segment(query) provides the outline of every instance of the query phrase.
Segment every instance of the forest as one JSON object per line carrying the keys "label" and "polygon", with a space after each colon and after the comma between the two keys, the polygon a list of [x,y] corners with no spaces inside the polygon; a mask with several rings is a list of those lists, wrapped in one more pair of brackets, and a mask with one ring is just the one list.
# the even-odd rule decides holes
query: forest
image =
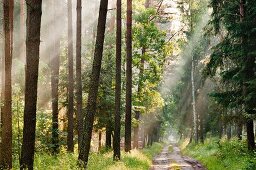
{"label": "forest", "polygon": [[86,169],[91,170],[164,170],[168,169],[201,170],[256,170],[256,148],[255,144],[256,120],[256,0],[104,0],[0,0],[0,157],[0,170],[16,169],[25,170],[41,169],[58,170]]}

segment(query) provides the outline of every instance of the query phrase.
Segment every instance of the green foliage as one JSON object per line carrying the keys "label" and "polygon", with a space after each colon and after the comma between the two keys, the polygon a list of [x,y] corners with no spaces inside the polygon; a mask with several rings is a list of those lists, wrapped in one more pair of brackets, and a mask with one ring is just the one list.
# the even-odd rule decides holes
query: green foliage
{"label": "green foliage", "polygon": [[200,144],[196,145],[194,144],[190,144],[182,153],[187,154],[197,159],[204,164],[207,169],[212,170],[221,170],[225,169],[236,170],[251,170],[255,169],[256,164],[255,163],[255,154],[252,154],[248,152],[246,144],[246,141],[239,141],[235,138],[230,141],[228,141],[224,139],[220,141],[218,139],[214,138],[210,138],[206,140],[204,144]]}

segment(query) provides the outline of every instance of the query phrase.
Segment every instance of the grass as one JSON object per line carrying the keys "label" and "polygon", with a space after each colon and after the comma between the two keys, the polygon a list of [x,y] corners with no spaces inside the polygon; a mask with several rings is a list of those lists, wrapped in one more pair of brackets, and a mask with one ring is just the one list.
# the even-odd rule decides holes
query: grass
{"label": "grass", "polygon": [[[103,153],[91,153],[88,164],[88,170],[143,170],[147,170],[150,168],[154,155],[160,153],[162,149],[163,145],[158,143],[154,143],[151,147],[149,147],[142,150],[133,149],[130,153],[121,152],[122,157],[121,161],[116,161],[118,162],[113,161],[113,152],[111,151]],[[78,155],[76,154],[67,153],[63,148],[58,156],[53,156],[47,153],[43,152],[38,152],[35,154],[34,167],[35,170],[75,170],[79,169],[77,166],[77,159]],[[19,169],[18,161],[14,161],[14,169]]]}
{"label": "grass", "polygon": [[183,154],[188,155],[198,160],[209,170],[255,170],[256,168],[256,154],[254,153],[249,153],[247,149],[247,146],[245,141],[238,141],[237,139],[233,139],[229,141],[223,139],[219,141],[218,139],[212,138],[211,139],[207,139],[204,144],[197,144],[199,145],[192,144],[188,145],[183,151]]}

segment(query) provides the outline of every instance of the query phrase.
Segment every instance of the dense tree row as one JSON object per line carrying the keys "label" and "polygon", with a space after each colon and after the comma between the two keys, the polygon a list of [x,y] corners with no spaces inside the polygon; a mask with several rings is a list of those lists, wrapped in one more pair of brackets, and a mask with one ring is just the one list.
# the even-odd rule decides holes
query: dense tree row
{"label": "dense tree row", "polygon": [[[80,0],[74,1],[68,0],[64,12],[58,10],[58,6],[64,6],[58,1],[22,1],[15,3],[11,1],[4,1],[3,5],[4,15],[4,47],[5,51],[2,74],[1,103],[1,143],[0,164],[2,168],[12,168],[12,159],[17,159],[16,153],[20,162],[20,169],[33,169],[33,163],[35,151],[40,148],[47,150],[54,154],[58,154],[61,146],[66,146],[68,152],[74,152],[78,142],[80,166],[87,166],[92,137],[97,131],[99,135],[99,150],[101,146],[102,131],[106,137],[106,146],[114,149],[114,160],[120,160],[120,154],[122,142],[121,138],[125,139],[125,151],[130,151],[133,147],[138,148],[159,140],[160,136],[156,131],[160,123],[153,127],[154,123],[158,121],[160,110],[163,104],[162,98],[157,89],[159,85],[165,59],[169,46],[164,33],[157,26],[159,11],[162,3],[146,1],[147,2],[135,1],[136,7],[133,12],[131,0],[127,0],[126,23],[122,16],[122,1],[112,2],[101,0],[99,8],[98,24],[96,19],[88,26],[82,19],[84,3]],[[24,61],[26,51],[25,74],[25,84],[17,78],[12,76],[12,57],[16,60]],[[24,17],[26,17],[26,44],[17,48],[16,44],[23,44],[24,26]],[[145,123],[146,118],[155,115],[151,126]],[[13,29],[13,25],[19,28],[19,37],[12,36],[17,34]],[[18,19],[13,13],[18,10],[20,14]],[[62,31],[62,26],[66,26],[67,32]],[[13,71],[22,70],[22,65]],[[12,140],[15,144],[12,152]],[[85,6],[95,4],[88,2]],[[18,56],[16,50],[22,51]],[[76,8],[76,16],[72,13]],[[126,37],[121,33],[126,31]],[[46,21],[45,17],[52,17]],[[128,27],[122,28],[125,23]],[[62,18],[63,13],[68,14]],[[112,67],[115,62],[117,67]],[[126,126],[121,126],[124,121]],[[112,7],[116,10],[112,13]],[[95,57],[91,57],[93,51]],[[116,43],[116,48],[112,45]],[[51,103],[49,108],[47,103]],[[24,115],[20,114],[24,110]],[[83,32],[85,28],[85,36]]]}

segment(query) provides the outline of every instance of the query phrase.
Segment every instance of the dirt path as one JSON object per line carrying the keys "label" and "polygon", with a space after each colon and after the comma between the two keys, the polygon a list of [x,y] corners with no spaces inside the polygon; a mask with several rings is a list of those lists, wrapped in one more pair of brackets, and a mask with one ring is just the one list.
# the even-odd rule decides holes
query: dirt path
{"label": "dirt path", "polygon": [[171,152],[168,151],[169,145],[164,147],[162,152],[158,155],[154,157],[153,162],[153,166],[152,164],[151,170],[206,170],[206,169],[202,167],[202,166],[199,162],[188,157],[181,156],[180,150],[176,145],[172,145],[173,147],[173,151]]}

